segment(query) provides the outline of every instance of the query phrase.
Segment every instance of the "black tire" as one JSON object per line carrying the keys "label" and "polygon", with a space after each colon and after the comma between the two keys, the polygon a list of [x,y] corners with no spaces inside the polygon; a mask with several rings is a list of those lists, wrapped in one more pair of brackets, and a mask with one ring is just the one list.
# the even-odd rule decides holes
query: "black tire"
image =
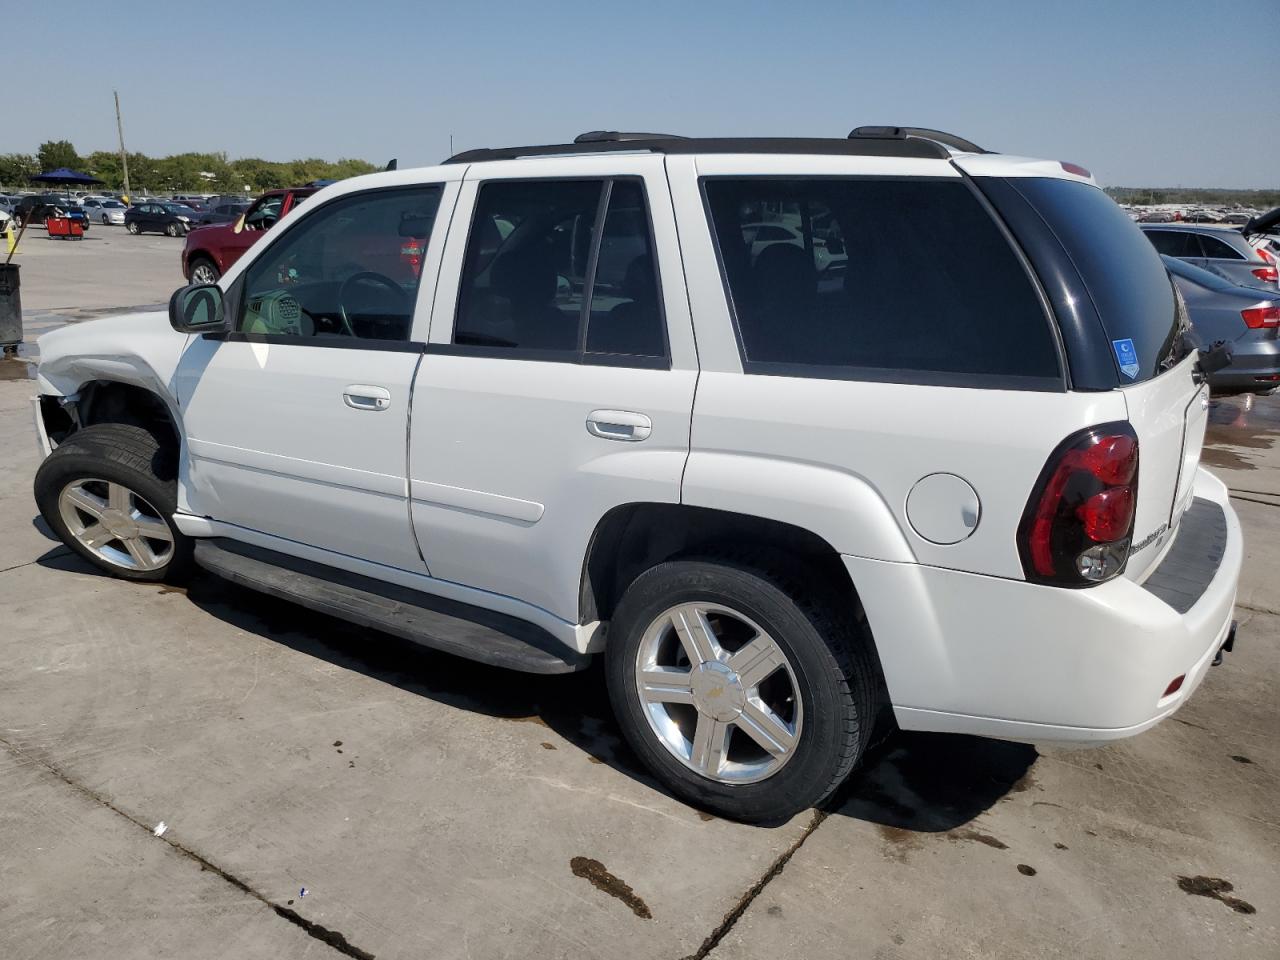
{"label": "black tire", "polygon": [[135,221],[130,221],[126,223],[126,228],[129,233],[133,235],[138,235],[141,231],[139,224]]}
{"label": "black tire", "polygon": [[101,217],[101,221],[103,225],[109,225],[110,222],[109,215],[104,213]]}
{"label": "black tire", "polygon": [[[193,284],[215,283],[219,280],[221,275],[219,269],[212,259],[204,256],[197,256],[190,259],[188,280]],[[198,279],[196,274],[202,270],[207,272]]]}
{"label": "black tire", "polygon": [[180,236],[182,232],[182,228],[175,222],[171,222],[166,225],[164,232],[167,236],[174,237]]}
{"label": "black tire", "polygon": [[[38,468],[34,482],[35,499],[44,519],[63,542],[80,556],[113,575],[126,580],[180,582],[189,574],[192,564],[193,542],[176,529],[171,517],[177,508],[177,454],[170,444],[162,444],[157,436],[145,428],[134,424],[109,423],[89,426],[75,433],[53,451]],[[78,541],[68,528],[59,509],[59,497],[66,485],[87,478],[95,478],[123,485],[143,498],[157,510],[172,536],[174,547],[167,565],[154,570],[130,570],[104,560]]]}
{"label": "black tire", "polygon": [[[627,741],[654,774],[678,797],[720,815],[745,822],[774,823],[821,804],[844,782],[867,748],[876,717],[880,673],[870,640],[850,617],[839,617],[831,604],[780,573],[732,560],[671,560],[648,570],[628,587],[611,621],[605,655],[610,699]],[[720,604],[746,615],[770,634],[788,657],[804,707],[804,722],[795,754],[776,773],[756,783],[728,784],[702,776],[674,757],[652,731],[635,686],[637,652],[647,626],[675,604],[700,601]]]}

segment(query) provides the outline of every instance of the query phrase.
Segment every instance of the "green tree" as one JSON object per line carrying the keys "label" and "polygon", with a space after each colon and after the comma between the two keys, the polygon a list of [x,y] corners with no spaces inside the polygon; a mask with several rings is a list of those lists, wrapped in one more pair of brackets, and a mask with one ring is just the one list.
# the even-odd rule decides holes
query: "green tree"
{"label": "green tree", "polygon": [[26,154],[10,153],[0,155],[0,184],[12,186],[26,186],[29,177],[40,172],[40,168],[35,156]]}
{"label": "green tree", "polygon": [[74,169],[80,165],[80,160],[72,143],[65,140],[58,141],[47,141],[41,144],[37,152],[37,156],[42,172],[47,172],[58,168],[65,167]]}

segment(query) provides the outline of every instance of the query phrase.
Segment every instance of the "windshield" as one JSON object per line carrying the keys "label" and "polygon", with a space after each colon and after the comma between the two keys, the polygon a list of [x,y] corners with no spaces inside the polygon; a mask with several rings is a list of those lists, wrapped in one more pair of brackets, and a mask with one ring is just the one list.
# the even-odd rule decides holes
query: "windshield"
{"label": "windshield", "polygon": [[107,208],[124,208],[125,205],[121,201],[108,200],[101,202],[101,206]]}
{"label": "windshield", "polygon": [[189,207],[181,204],[163,204],[165,210],[176,215],[193,215],[197,212]]}

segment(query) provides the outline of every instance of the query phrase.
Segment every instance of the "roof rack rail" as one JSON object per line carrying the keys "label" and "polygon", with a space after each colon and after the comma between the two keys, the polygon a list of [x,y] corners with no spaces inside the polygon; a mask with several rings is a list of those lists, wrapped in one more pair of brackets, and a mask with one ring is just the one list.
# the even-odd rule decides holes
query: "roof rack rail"
{"label": "roof rack rail", "polygon": [[848,139],[875,138],[905,139],[909,138],[929,140],[957,151],[984,154],[994,152],[982,148],[970,141],[946,132],[928,128],[889,126],[859,126],[850,132]]}
{"label": "roof rack rail", "polygon": [[583,133],[574,138],[574,144],[614,142],[624,142],[646,140],[690,139],[681,135],[658,133],[607,131],[600,130]]}
{"label": "roof rack rail", "polygon": [[625,152],[648,152],[667,155],[747,153],[774,154],[810,154],[836,156],[868,156],[946,159],[951,155],[947,147],[936,141],[919,137],[866,135],[850,138],[694,138],[663,136],[644,139],[642,135],[626,134],[641,139],[580,141],[572,144],[554,144],[497,148],[479,148],[458,153],[446,159],[445,163],[469,163],[537,157],[579,156]]}

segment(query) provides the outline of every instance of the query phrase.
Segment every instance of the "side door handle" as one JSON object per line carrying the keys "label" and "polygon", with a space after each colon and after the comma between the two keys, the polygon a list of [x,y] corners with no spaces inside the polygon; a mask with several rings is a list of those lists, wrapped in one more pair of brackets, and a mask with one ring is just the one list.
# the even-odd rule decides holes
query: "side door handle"
{"label": "side door handle", "polygon": [[346,387],[343,394],[343,399],[347,406],[357,410],[368,411],[385,411],[391,406],[391,394],[387,389],[376,386],[360,384],[354,384]]}
{"label": "side door handle", "polygon": [[605,439],[632,442],[642,441],[649,437],[652,431],[652,421],[648,416],[635,412],[615,410],[594,410],[587,416],[586,425],[588,432],[594,436]]}

